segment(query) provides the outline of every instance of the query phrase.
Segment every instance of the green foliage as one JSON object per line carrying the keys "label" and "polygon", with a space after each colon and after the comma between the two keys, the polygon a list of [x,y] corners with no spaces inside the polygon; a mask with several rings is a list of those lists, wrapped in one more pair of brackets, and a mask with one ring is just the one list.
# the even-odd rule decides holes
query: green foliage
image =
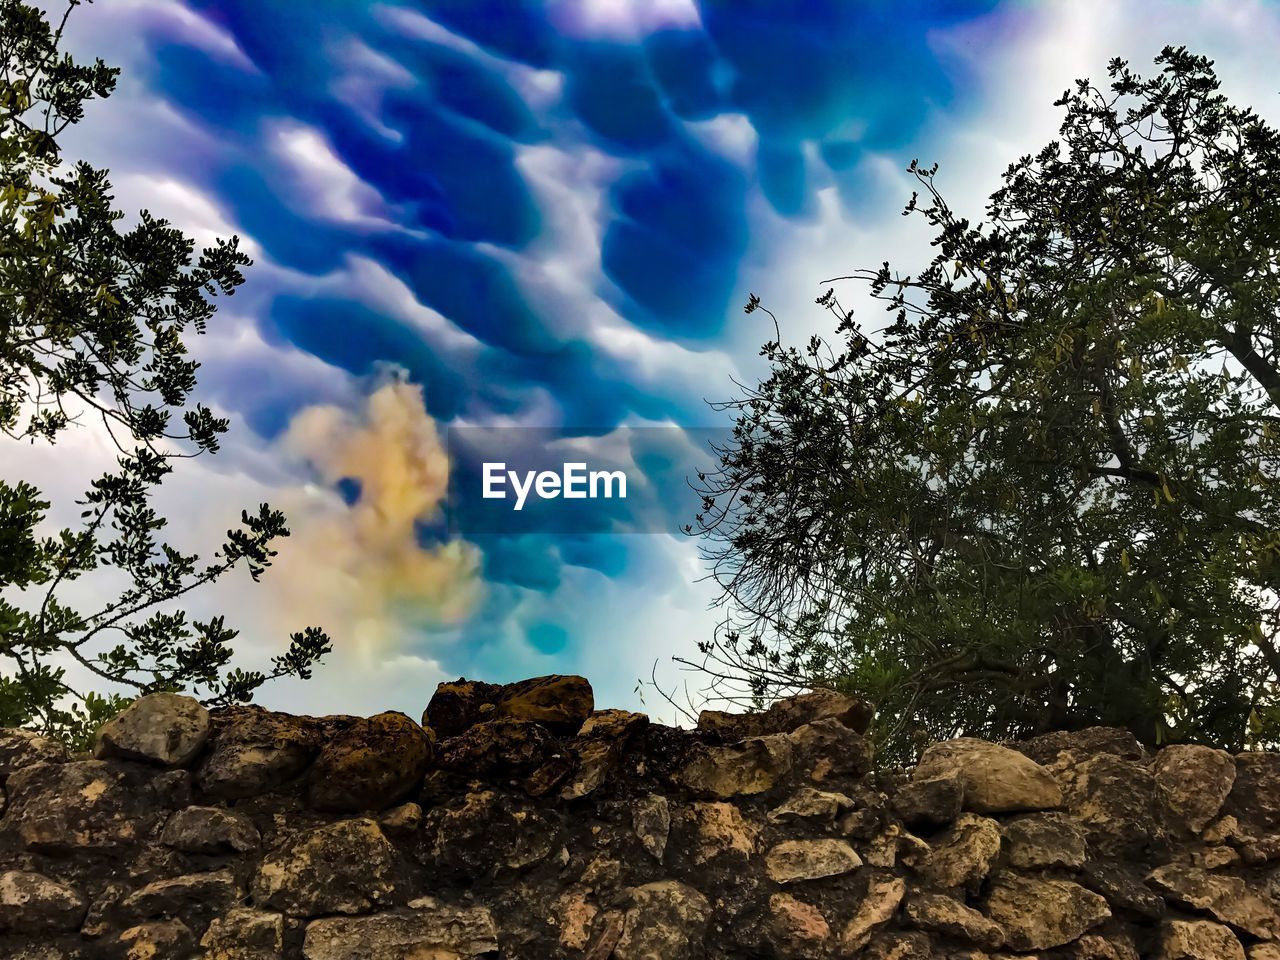
{"label": "green foliage", "polygon": [[923,188],[906,209],[934,229],[936,256],[917,277],[882,268],[855,273],[891,316],[883,329],[864,330],[831,290],[818,300],[839,323],[837,343],[814,337],[803,350],[767,343],[771,375],[730,407],[738,420],[719,472],[706,478],[699,526],[729,613],[703,664],[718,680],[746,676],[756,697],[814,680],[870,695],[880,705],[878,732],[890,754],[908,757],[923,740],[965,732],[1000,738],[1101,723],[1128,727],[1147,743],[1187,739],[1234,747],[1280,741],[1278,608],[1280,401],[1280,136],[1251,112],[1226,102],[1208,61],[1172,47],[1159,55],[1159,74],[1145,80],[1113,60],[1105,90],[1082,80],[1057,103],[1066,109],[1059,140],[1010,166],[981,226],[956,216],[935,187],[934,168],[910,167]]}
{"label": "green foliage", "polygon": [[[268,674],[231,669],[233,631],[220,618],[192,622],[172,602],[242,566],[256,581],[275,555],[273,541],[288,534],[283,515],[264,504],[252,515],[247,511],[209,562],[182,552],[160,539],[167,522],[152,506],[152,495],[179,458],[215,452],[228,422],[191,400],[198,364],[188,355],[188,335],[203,333],[215,309],[212,297],[233,294],[249,261],[232,238],[195,254],[194,243],[179,230],[143,211],[131,227],[114,207],[106,172],[62,158],[57,138],[83,115],[85,102],[110,95],[118,72],[99,62],[80,65],[57,50],[67,16],[55,30],[38,9],[15,0],[0,0],[0,386],[0,430],[13,441],[54,442],[65,429],[100,422],[120,450],[116,468],[93,480],[82,502],[81,526],[50,536],[39,533],[50,504],[26,482],[0,484],[0,724],[30,726],[80,744],[131,696],[158,690],[194,689],[216,704],[248,700],[270,677],[304,676],[329,649],[328,637],[312,626],[297,634]],[[128,581],[119,597],[95,612],[76,609],[59,599],[67,585],[92,573]],[[113,691],[104,697],[72,687],[67,668]]]}

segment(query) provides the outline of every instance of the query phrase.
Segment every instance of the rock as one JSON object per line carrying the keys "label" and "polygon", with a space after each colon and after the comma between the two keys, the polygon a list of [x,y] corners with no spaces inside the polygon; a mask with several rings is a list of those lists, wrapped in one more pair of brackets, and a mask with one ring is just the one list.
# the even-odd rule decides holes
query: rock
{"label": "rock", "polygon": [[577,731],[592,713],[594,708],[593,692],[590,683],[584,677],[555,675],[531,679],[503,686],[495,706],[497,716],[533,721],[554,730],[569,733]]}
{"label": "rock", "polygon": [[1065,948],[1074,960],[1140,960],[1140,956],[1131,938],[1126,933],[1113,930],[1109,933],[1096,933],[1086,934]]}
{"label": "rock", "polygon": [[463,960],[495,954],[498,949],[497,928],[489,911],[482,907],[458,907],[446,905],[428,897],[412,902],[409,909],[378,913],[370,916],[315,919],[306,926],[302,956],[308,960],[435,960]]}
{"label": "rock", "polygon": [[904,911],[907,920],[916,927],[968,942],[989,949],[999,948],[1004,942],[1004,931],[998,924],[953,898],[934,893],[914,893],[907,901]]}
{"label": "rock", "polygon": [[624,742],[649,727],[649,718],[646,714],[617,709],[595,710],[584,722],[578,732],[579,738],[595,737]]}
{"label": "rock", "polygon": [[633,811],[633,831],[648,853],[661,863],[664,857],[671,823],[669,804],[665,797],[657,794],[650,794],[636,801]]}
{"label": "rock", "polygon": [[980,813],[997,813],[1051,809],[1062,806],[1062,791],[1051,773],[1022,754],[1001,746],[970,738],[960,738],[933,745],[925,751],[912,776],[915,781],[926,780],[954,773],[963,783],[965,809]]}
{"label": "rock", "polygon": [[233,800],[266,794],[284,787],[304,772],[319,751],[320,735],[318,727],[307,719],[268,711],[252,706],[237,706],[213,712],[215,730],[209,754],[199,767],[197,781],[202,789],[213,796]]}
{"label": "rock", "polygon": [[929,934],[923,932],[897,933],[884,931],[877,934],[866,948],[865,955],[868,960],[932,960],[934,953]]}
{"label": "rock", "polygon": [[1074,731],[1055,731],[1026,740],[1008,742],[1007,746],[1024,754],[1041,765],[1052,766],[1062,759],[1080,762],[1101,754],[1107,754],[1130,760],[1142,762],[1147,759],[1146,751],[1134,735],[1124,728],[1096,726]]}
{"label": "rock", "polygon": [[846,841],[833,839],[791,840],[779,843],[769,850],[765,858],[765,868],[771,879],[781,884],[841,875],[857,869],[862,866],[861,858]]}
{"label": "rock", "polygon": [[814,906],[789,895],[778,893],[770,897],[765,930],[766,938],[779,960],[807,960],[816,955],[820,955],[831,935],[830,926],[821,912]]}
{"label": "rock", "polygon": [[975,889],[987,876],[1001,849],[1001,834],[999,824],[994,820],[973,814],[962,814],[956,821],[931,847],[932,853],[924,874],[937,886],[944,889]]}
{"label": "rock", "polygon": [[214,854],[233,852],[246,853],[256,850],[260,843],[259,832],[248,818],[229,810],[213,807],[188,807],[171,815],[164,827],[161,839],[164,844],[185,853]]}
{"label": "rock", "polygon": [[1032,869],[1055,867],[1078,869],[1084,865],[1086,858],[1086,839],[1083,829],[1071,818],[1058,812],[1022,816],[1003,825],[1003,833],[1010,863],[1013,867]]}
{"label": "rock", "polygon": [[465,775],[488,777],[524,777],[563,753],[561,745],[543,725],[510,717],[476,723],[461,735],[443,743],[439,762],[443,768]]}
{"label": "rock", "polygon": [[520,870],[547,858],[561,843],[560,831],[550,811],[541,811],[509,795],[500,795],[492,791],[475,791],[467,794],[460,804],[432,810],[420,835],[419,859],[425,862],[431,861],[472,881],[509,870]]}
{"label": "rock", "polygon": [[200,943],[204,951],[202,960],[275,960],[283,954],[284,917],[280,914],[238,907],[230,910],[224,915],[213,919]]}
{"label": "rock", "polygon": [[150,921],[127,929],[120,933],[116,939],[117,956],[123,960],[186,960],[195,948],[195,938],[191,930],[179,920]]}
{"label": "rock", "polygon": [[839,720],[823,719],[799,727],[787,736],[791,743],[795,769],[816,781],[822,781],[831,777],[860,778],[872,769],[873,751],[870,741]]}
{"label": "rock", "polygon": [[1228,799],[1227,810],[1236,816],[1239,821],[1258,833],[1275,832],[1280,829],[1280,753],[1268,752],[1246,752],[1236,756],[1236,779]]}
{"label": "rock", "polygon": [[791,732],[806,724],[828,719],[834,720],[858,733],[865,733],[875,710],[864,701],[827,689],[820,688],[809,692],[777,701],[765,711],[757,713],[732,713],[705,709],[699,715],[697,729],[717,732],[724,740],[730,742],[751,737]]}
{"label": "rock", "polygon": [[211,727],[209,712],[196,699],[171,693],[155,693],[141,697],[98,730],[93,754],[99,759],[117,758],[152,763],[170,767],[184,766],[195,758],[210,737]]}
{"label": "rock", "polygon": [[158,880],[148,884],[126,897],[119,907],[120,915],[131,922],[179,916],[190,910],[197,913],[216,914],[225,913],[240,896],[239,884],[230,870],[199,873]]}
{"label": "rock", "polygon": [[1124,857],[1145,850],[1161,837],[1157,807],[1154,776],[1144,765],[1104,753],[1066,770],[1063,774],[1066,809],[1083,824],[1091,849],[1104,856]]}
{"label": "rock", "polygon": [[1248,960],[1280,960],[1280,944],[1272,943],[1259,943],[1251,946],[1248,950]]}
{"label": "rock", "polygon": [[422,727],[432,729],[438,738],[445,739],[458,736],[477,723],[493,718],[495,704],[502,685],[467,680],[461,678],[457,681],[439,684],[422,717]]}
{"label": "rock", "polygon": [[386,833],[397,836],[407,836],[416,832],[422,823],[424,815],[423,809],[419,804],[412,802],[407,802],[391,809],[380,817],[379,824]]}
{"label": "rock", "polygon": [[1149,920],[1159,920],[1167,912],[1163,899],[1146,886],[1142,877],[1129,868],[1118,864],[1096,863],[1086,863],[1080,879],[1086,886],[1105,897],[1113,906],[1130,911]]}
{"label": "rock", "polygon": [[613,953],[614,960],[691,960],[702,955],[703,937],[711,912],[710,904],[698,891],[675,880],[664,880],[634,888],[630,891],[631,905],[626,912],[622,932]]}
{"label": "rock", "polygon": [[397,853],[372,820],[357,819],[336,822],[304,833],[264,858],[253,881],[252,890],[255,904],[292,915],[305,917],[331,913],[356,914],[403,902],[405,893]]}
{"label": "rock", "polygon": [[985,913],[1003,928],[1007,945],[1017,951],[1043,950],[1068,944],[1110,916],[1111,912],[1104,898],[1071,881],[1025,877],[1005,872],[994,879],[985,900]]}
{"label": "rock", "polygon": [[406,715],[396,712],[386,712],[354,723],[329,740],[320,751],[310,772],[309,803],[315,809],[334,812],[354,812],[382,809],[404,799],[421,781],[434,758],[434,744],[426,731]]}
{"label": "rock", "polygon": [[1180,864],[1169,864],[1154,871],[1147,877],[1148,883],[1165,894],[1166,898],[1200,911],[1208,912],[1218,920],[1259,939],[1274,940],[1280,937],[1280,915],[1277,911],[1277,904],[1238,877],[1209,873],[1203,870]]}
{"label": "rock", "polygon": [[895,811],[909,827],[933,827],[944,826],[954,821],[962,810],[964,798],[964,783],[957,769],[939,776],[909,781],[899,786],[893,797],[892,804]]}
{"label": "rock", "polygon": [[574,751],[576,755],[574,770],[559,795],[562,800],[570,801],[579,799],[592,793],[604,783],[620,754],[620,745],[615,741],[599,738],[590,738],[577,745]]}
{"label": "rock", "polygon": [[6,787],[9,802],[0,830],[15,835],[27,848],[47,853],[63,854],[79,850],[111,851],[129,845],[149,836],[163,814],[158,797],[145,769],[122,769],[100,760],[49,764],[42,763],[22,768],[10,776]]}
{"label": "rock", "polygon": [[600,931],[583,955],[583,960],[607,960],[614,955],[615,948],[622,935],[625,925],[625,914],[619,910],[605,911],[600,927]]}
{"label": "rock", "polygon": [[1245,953],[1238,939],[1228,928],[1209,921],[1195,921],[1173,920],[1164,926],[1156,958],[1160,960],[1244,960]]}
{"label": "rock", "polygon": [[736,856],[743,860],[754,854],[760,829],[747,821],[736,806],[721,802],[693,803],[682,815],[688,822],[694,837],[692,848],[692,859],[695,864],[702,864],[725,855]]}
{"label": "rock", "polygon": [[1235,761],[1229,753],[1200,745],[1184,744],[1167,747],[1157,753],[1153,767],[1157,793],[1172,823],[1192,833],[1200,833],[1218,814],[1234,784],[1236,775]]}
{"label": "rock", "polygon": [[63,763],[70,759],[69,752],[64,744],[28,730],[9,728],[0,728],[0,787],[6,782],[10,774],[18,770],[36,763]]}
{"label": "rock", "polygon": [[572,888],[559,896],[552,907],[552,915],[560,932],[559,941],[562,948],[573,951],[582,951],[590,943],[591,925],[600,911],[588,898],[588,891],[582,888]]}
{"label": "rock", "polygon": [[693,791],[719,799],[766,792],[791,770],[792,762],[792,742],[785,734],[745,739],[738,743],[719,747],[700,745],[696,748],[691,759],[677,774],[678,783]]}
{"label": "rock", "polygon": [[768,819],[772,822],[805,821],[829,822],[834,820],[837,816],[852,809],[855,805],[853,800],[844,794],[827,791],[822,791],[809,787],[802,787],[786,801],[769,812]]}
{"label": "rock", "polygon": [[888,875],[876,874],[869,879],[867,890],[854,914],[842,930],[839,944],[845,955],[851,955],[863,949],[869,942],[874,932],[889,921],[897,911],[905,893],[905,882],[900,878]]}
{"label": "rock", "polygon": [[73,931],[78,929],[86,914],[88,907],[86,899],[77,891],[38,873],[17,871],[0,872],[0,933],[47,934]]}

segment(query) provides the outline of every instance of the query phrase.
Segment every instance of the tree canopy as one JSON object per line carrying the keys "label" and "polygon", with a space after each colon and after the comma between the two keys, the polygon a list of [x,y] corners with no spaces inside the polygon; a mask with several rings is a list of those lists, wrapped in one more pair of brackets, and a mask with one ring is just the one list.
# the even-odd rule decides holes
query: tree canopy
{"label": "tree canopy", "polygon": [[[942,198],[934,167],[910,165],[921,186],[904,213],[924,217],[935,234],[933,259],[919,273],[901,274],[887,263],[840,279],[816,302],[834,315],[839,334],[798,347],[766,343],[771,375],[729,404],[737,423],[718,472],[705,478],[699,530],[727,609],[723,630],[703,647],[704,667],[719,681],[747,677],[756,697],[815,681],[866,694],[879,705],[878,733],[892,754],[908,757],[922,740],[966,732],[1005,739],[1098,723],[1128,727],[1146,742],[1198,741],[1234,747],[1279,741],[1280,417],[1280,135],[1250,110],[1231,104],[1221,93],[1210,60],[1166,47],[1148,79],[1113,60],[1106,86],[1080,80],[1056,103],[1065,113],[1058,140],[1010,165],[980,224],[964,219]],[[887,323],[867,327],[841,304],[839,284],[860,282],[887,308]]]}
{"label": "tree canopy", "polygon": [[[75,0],[55,28],[38,8],[13,0],[0,0],[0,427],[8,437],[4,463],[16,454],[16,441],[53,443],[69,429],[105,429],[120,452],[116,468],[93,481],[81,504],[81,526],[51,536],[41,532],[50,504],[30,483],[0,481],[0,726],[31,726],[52,734],[80,740],[129,696],[157,690],[197,689],[213,702],[245,701],[271,676],[306,675],[330,646],[325,633],[311,626],[296,635],[268,673],[231,669],[233,630],[219,617],[193,622],[172,602],[240,567],[256,580],[272,560],[274,540],[288,534],[283,515],[265,504],[247,513],[210,560],[178,550],[160,539],[167,520],[152,505],[152,494],[180,458],[215,452],[229,422],[193,400],[198,364],[189,354],[190,337],[204,333],[215,312],[214,296],[233,294],[250,262],[233,238],[199,252],[180,230],[144,211],[130,224],[114,206],[107,172],[62,156],[58,138],[83,116],[86,103],[111,95],[118,71],[101,62],[79,64],[58,48]],[[128,583],[119,596],[95,611],[78,610],[60,600],[68,584],[95,572]],[[68,668],[107,692],[101,696],[68,680]]]}

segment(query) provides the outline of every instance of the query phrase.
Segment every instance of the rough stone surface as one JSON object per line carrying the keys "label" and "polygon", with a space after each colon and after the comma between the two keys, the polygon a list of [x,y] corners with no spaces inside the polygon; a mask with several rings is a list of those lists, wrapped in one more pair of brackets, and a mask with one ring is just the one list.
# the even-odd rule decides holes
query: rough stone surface
{"label": "rough stone surface", "polygon": [[94,752],[98,759],[116,758],[155,763],[165,766],[183,766],[192,760],[204,746],[211,732],[209,711],[193,698],[170,693],[155,693],[140,698],[99,729],[96,738]]}
{"label": "rough stone surface", "polygon": [[[401,715],[295,717],[247,706],[210,710],[208,739],[195,754],[172,766],[182,751],[84,760],[30,733],[0,732],[0,957],[27,960],[547,960],[1133,960],[1147,957],[1280,960],[1275,898],[1280,894],[1280,784],[1273,754],[1227,755],[1174,745],[1149,756],[1127,734],[1099,727],[999,747],[956,741],[933,748],[916,771],[876,766],[860,727],[870,708],[825,692],[793,698],[764,714],[709,719],[698,731],[665,727],[633,712],[589,709],[583,684],[569,677],[505,685],[463,681],[441,685],[427,707],[428,730]],[[181,742],[184,727],[149,730],[156,743]]]}
{"label": "rough stone surface", "polygon": [[1003,874],[993,881],[985,902],[985,914],[1003,928],[1007,945],[1017,951],[1041,950],[1060,946],[1069,943],[1110,916],[1111,912],[1106,899],[1071,881],[1026,877],[1013,874]]}
{"label": "rough stone surface", "polygon": [[697,728],[717,733],[727,742],[751,737],[791,732],[807,724],[829,719],[834,720],[858,733],[866,732],[874,713],[873,708],[864,701],[832,690],[820,688],[778,701],[761,713],[735,713],[704,709],[699,715]]}
{"label": "rough stone surface", "polygon": [[1218,814],[1231,791],[1236,777],[1235,761],[1230,754],[1203,746],[1187,744],[1167,746],[1156,755],[1153,770],[1158,794],[1171,819],[1191,833],[1200,833]]}

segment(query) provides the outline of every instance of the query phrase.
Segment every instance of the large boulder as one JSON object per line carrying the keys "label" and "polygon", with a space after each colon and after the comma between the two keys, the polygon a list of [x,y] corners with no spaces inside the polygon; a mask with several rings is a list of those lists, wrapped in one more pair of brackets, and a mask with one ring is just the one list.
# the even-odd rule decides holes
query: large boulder
{"label": "large boulder", "polygon": [[919,781],[955,774],[963,784],[964,808],[977,813],[999,813],[1053,809],[1062,805],[1062,791],[1051,773],[1021,753],[1002,746],[971,738],[959,738],[933,745],[926,750],[913,773],[912,780]]}
{"label": "large boulder", "polygon": [[584,677],[570,675],[553,675],[521,681],[503,686],[495,706],[497,716],[534,721],[558,732],[573,733],[578,731],[594,710],[594,699],[591,685]]}
{"label": "large boulder", "polygon": [[760,794],[772,789],[791,769],[793,761],[792,740],[784,734],[750,738],[734,744],[720,746],[698,745],[689,761],[676,775],[680,784],[694,792],[720,799],[729,799],[736,796]]}
{"label": "large boulder", "polygon": [[384,809],[405,798],[422,780],[434,757],[434,744],[426,731],[406,715],[396,712],[388,712],[355,722],[340,731],[323,746],[311,769],[309,777],[309,802],[315,809],[338,812],[353,812]]}
{"label": "large boulder", "polygon": [[703,954],[703,937],[712,911],[707,899],[695,889],[675,880],[663,880],[630,889],[630,905],[626,912],[623,929],[612,955],[615,960],[690,960]]}
{"label": "large boulder", "polygon": [[211,730],[210,714],[196,699],[171,693],[156,693],[141,697],[98,730],[93,754],[100,759],[117,758],[147,762],[170,767],[184,766],[194,759],[209,738]]}
{"label": "large boulder", "polygon": [[1229,753],[1200,745],[1185,744],[1169,746],[1157,753],[1153,766],[1157,794],[1166,812],[1166,820],[1182,829],[1198,834],[1217,816],[1233,787],[1236,777],[1235,761]]}
{"label": "large boulder", "polygon": [[444,739],[458,736],[477,723],[494,717],[493,711],[501,685],[460,678],[456,681],[440,683],[425,710],[422,719],[422,727],[431,729],[438,738]]}
{"label": "large boulder", "polygon": [[358,914],[403,903],[407,897],[398,855],[375,822],[367,819],[354,819],[337,822],[305,832],[264,858],[253,881],[252,892],[256,905],[295,916],[310,917],[325,914]]}
{"label": "large boulder", "polygon": [[199,766],[197,777],[200,787],[209,794],[231,800],[247,798],[272,792],[288,785],[302,774],[319,752],[322,736],[321,728],[311,719],[272,712],[253,706],[238,706],[214,711],[214,733],[209,754]]}
{"label": "large boulder", "polygon": [[0,933],[14,933],[36,935],[54,934],[78,929],[87,912],[88,902],[79,892],[38,873],[18,871],[0,872]]}
{"label": "large boulder", "polygon": [[307,924],[302,956],[308,960],[410,960],[417,958],[424,960],[459,960],[492,955],[498,950],[497,929],[492,916],[486,908],[449,906],[428,897],[411,902],[409,908],[360,917],[340,917],[317,919]]}
{"label": "large boulder", "polygon": [[1109,917],[1111,912],[1104,898],[1071,881],[1021,876],[1005,872],[994,879],[987,894],[984,905],[987,916],[1004,928],[1006,945],[1017,951],[1044,950],[1068,944]]}
{"label": "large boulder", "polygon": [[1182,864],[1169,864],[1152,871],[1147,882],[1163,893],[1167,899],[1196,910],[1208,913],[1217,919],[1255,938],[1266,940],[1280,939],[1280,913],[1275,902],[1239,877],[1217,874]]}
{"label": "large boulder", "polygon": [[47,853],[64,854],[79,851],[112,851],[147,839],[165,813],[162,799],[147,772],[139,768],[128,769],[99,760],[50,764],[40,763],[20,769],[9,777],[6,787],[9,802],[0,830],[15,836],[25,847]]}

